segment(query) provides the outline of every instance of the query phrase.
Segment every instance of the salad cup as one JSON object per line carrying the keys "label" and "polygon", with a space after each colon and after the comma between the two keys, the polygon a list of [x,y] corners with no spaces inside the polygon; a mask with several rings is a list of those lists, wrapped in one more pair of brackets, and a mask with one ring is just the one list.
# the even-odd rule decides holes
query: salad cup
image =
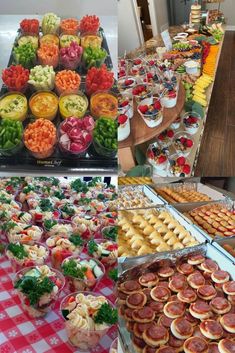
{"label": "salad cup", "polygon": [[35,318],[44,317],[47,313],[51,312],[54,307],[55,303],[58,298],[60,293],[64,287],[65,283],[65,279],[63,275],[58,271],[47,266],[46,267],[51,271],[51,275],[44,277],[49,277],[54,284],[52,291],[50,293],[46,292],[39,298],[35,302],[34,304],[31,304],[29,299],[27,295],[23,293],[20,289],[19,283],[18,281],[23,278],[27,273],[27,278],[32,277],[32,281],[35,280],[35,272],[40,272],[38,268],[32,267],[24,268],[17,272],[14,277],[13,282],[13,286],[16,288],[23,308],[30,318]]}
{"label": "salad cup", "polygon": [[[84,259],[79,258],[81,257],[75,256],[70,256],[63,261],[61,267],[65,277],[66,277],[68,285],[70,291],[83,290],[94,290],[95,288],[103,277],[105,273],[105,268],[103,264],[99,261],[88,256]],[[72,261],[73,260],[77,262],[77,263],[81,264],[81,268],[87,266],[87,263],[92,264],[93,268],[92,267],[93,276],[90,276],[90,278],[84,276],[84,278],[80,278],[65,274],[64,266],[68,261]],[[95,277],[94,272],[94,268],[96,265],[98,269],[97,276],[98,277]]]}
{"label": "salad cup", "polygon": [[[112,325],[101,325],[100,328],[96,325],[92,328],[86,327],[82,327],[81,322],[79,324],[72,321],[64,316],[69,313],[77,306],[73,304],[74,299],[82,295],[83,295],[89,298],[88,296],[97,297],[97,299],[101,297],[107,299],[105,300],[113,309],[114,306],[108,299],[102,296],[98,293],[90,292],[75,292],[68,295],[62,299],[60,307],[61,314],[65,322],[65,326],[68,337],[69,343],[83,352],[89,352],[98,345],[99,341],[104,337]],[[71,311],[66,309],[71,307]]]}
{"label": "salad cup", "polygon": [[[27,257],[22,259],[20,259],[14,256],[9,250],[10,245],[9,243],[5,251],[6,256],[8,257],[11,263],[12,269],[13,267],[14,272],[17,272],[24,268],[35,266],[39,266],[45,264],[47,261],[49,257],[49,251],[48,247],[44,244],[39,242],[33,242],[32,245],[28,244],[25,245],[31,247],[32,246],[37,245],[39,249],[39,247],[44,248],[45,253],[44,256],[41,256],[35,257],[35,255],[31,253],[27,259]],[[32,249],[31,251],[36,251]]]}
{"label": "salad cup", "polygon": [[95,239],[94,241],[97,246],[98,246],[96,250],[91,254],[89,252],[89,241],[87,244],[87,248],[89,256],[91,256],[96,259],[100,261],[106,268],[115,265],[117,261],[118,255],[118,247],[117,243],[114,242],[107,239]]}
{"label": "salad cup", "polygon": [[74,229],[74,233],[78,232],[84,240],[88,240],[100,233],[100,229],[101,225],[99,217],[95,216],[91,216],[84,214],[80,215],[76,215],[71,219]]}
{"label": "salad cup", "polygon": [[50,224],[51,220],[43,222],[44,236],[45,240],[51,237],[60,235],[61,236],[67,238],[74,233],[74,227],[72,222],[67,220],[61,219],[57,220],[55,225]]}
{"label": "salad cup", "polygon": [[118,231],[117,226],[107,226],[102,229],[101,233],[104,239],[110,240],[116,242],[117,240]]}

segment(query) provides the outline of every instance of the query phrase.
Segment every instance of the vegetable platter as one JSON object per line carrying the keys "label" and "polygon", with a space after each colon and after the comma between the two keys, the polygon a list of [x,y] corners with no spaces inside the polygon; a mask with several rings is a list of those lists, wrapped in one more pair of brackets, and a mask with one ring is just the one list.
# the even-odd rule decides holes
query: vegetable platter
{"label": "vegetable platter", "polygon": [[[0,285],[1,299],[0,303],[1,309],[0,327],[2,335],[8,337],[9,332],[14,332],[11,340],[0,339],[0,351],[29,351],[33,352],[60,351],[73,352],[75,348],[95,352],[109,353],[111,344],[117,335],[117,311],[114,304],[116,299],[114,288],[117,278],[117,229],[114,233],[117,213],[113,211],[117,195],[115,186],[105,184],[99,176],[86,182],[79,178],[62,178],[30,177],[0,178],[1,191],[0,196],[0,218],[1,222],[0,245],[0,269],[2,281]],[[81,305],[87,309],[85,317],[79,310]],[[82,321],[83,325],[77,324]]]}
{"label": "vegetable platter", "polygon": [[0,169],[4,169],[19,171],[33,168],[37,171],[45,170],[82,172],[88,169],[91,173],[104,172],[116,173],[117,169],[117,104],[115,80],[112,70],[112,62],[106,38],[98,17],[94,15],[86,15],[82,19],[70,18],[62,19],[54,14],[50,13],[43,16],[41,23],[37,20],[25,19],[21,21],[19,30],[13,46],[8,65],[2,72],[2,79],[3,83],[0,93],[0,145]]}

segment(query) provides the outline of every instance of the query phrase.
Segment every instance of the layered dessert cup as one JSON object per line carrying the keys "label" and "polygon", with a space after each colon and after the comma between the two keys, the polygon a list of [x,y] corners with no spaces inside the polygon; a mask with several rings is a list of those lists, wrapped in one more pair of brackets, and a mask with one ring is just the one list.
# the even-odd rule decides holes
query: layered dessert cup
{"label": "layered dessert cup", "polygon": [[187,157],[190,154],[192,149],[194,145],[194,142],[191,135],[189,133],[185,132],[180,132],[176,133],[173,141],[173,145],[176,151],[179,156]]}
{"label": "layered dessert cup", "polygon": [[132,90],[132,93],[135,99],[137,104],[139,104],[144,100],[145,100],[145,104],[149,104],[149,105],[153,104],[153,86],[149,84],[138,84],[140,85],[136,85]]}
{"label": "layered dessert cup", "polygon": [[163,148],[165,148],[169,147],[172,143],[173,139],[175,135],[174,131],[172,129],[169,129],[165,130],[161,133],[158,135],[157,140],[158,144]]}
{"label": "layered dessert cup", "polygon": [[129,77],[125,77],[118,79],[118,86],[119,92],[127,92],[131,93],[133,88],[136,84],[136,79],[130,76]]}
{"label": "layered dessert cup", "polygon": [[179,177],[189,177],[191,174],[191,167],[188,160],[184,157],[183,156],[179,157],[176,157],[170,160],[170,164],[169,171],[170,176]]}
{"label": "layered dessert cup", "polygon": [[130,119],[132,118],[134,114],[133,103],[133,98],[132,94],[128,93],[120,93],[118,96],[118,113],[121,114],[126,114],[129,118]]}
{"label": "layered dessert cup", "polygon": [[174,76],[170,78],[166,78],[163,83],[164,88],[162,92],[161,104],[166,108],[172,108],[176,106],[177,102],[179,87],[179,81],[178,77]]}
{"label": "layered dessert cup", "polygon": [[168,151],[166,148],[162,148],[156,143],[152,143],[154,144],[149,145],[147,152],[147,159],[149,163],[150,164],[151,164],[156,171],[160,171],[166,169],[168,165]]}
{"label": "layered dessert cup", "polygon": [[130,121],[128,116],[126,115],[128,114],[120,114],[118,117],[118,140],[119,142],[124,140],[128,138],[130,134]]}
{"label": "layered dessert cup", "polygon": [[196,134],[200,127],[201,121],[201,117],[198,113],[194,112],[188,112],[184,114],[183,118],[183,122],[186,133],[187,132],[192,135]]}
{"label": "layered dessert cup", "polygon": [[139,104],[137,109],[139,113],[148,127],[152,128],[156,127],[162,123],[163,119],[163,109],[160,100],[155,100],[152,104],[148,104],[149,102],[149,98],[148,98],[144,100]]}

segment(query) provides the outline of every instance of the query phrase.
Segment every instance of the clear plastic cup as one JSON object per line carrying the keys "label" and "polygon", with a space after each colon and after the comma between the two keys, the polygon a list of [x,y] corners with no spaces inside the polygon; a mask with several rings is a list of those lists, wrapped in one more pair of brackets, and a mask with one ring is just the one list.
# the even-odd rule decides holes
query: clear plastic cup
{"label": "clear plastic cup", "polygon": [[[78,232],[84,240],[88,240],[97,235],[100,231],[101,225],[99,217],[86,215],[87,214],[82,214],[84,215],[76,215],[71,219],[73,226],[74,224],[74,229],[75,233]],[[84,221],[81,220],[84,219]],[[91,222],[86,222],[89,221]]]}
{"label": "clear plastic cup", "polygon": [[147,126],[151,128],[154,128],[158,126],[162,123],[163,119],[163,107],[161,107],[161,109],[156,111],[154,114],[144,114],[140,111],[139,107],[146,104],[148,105],[149,99],[148,97],[145,101],[145,99],[141,101],[137,108],[138,112],[141,116]]}
{"label": "clear plastic cup", "polygon": [[[63,237],[68,238],[74,233],[74,230],[73,223],[70,221],[62,219],[57,220],[58,227],[60,228],[56,231],[52,229],[53,227],[50,229],[47,228],[45,224],[45,220],[43,223],[44,235],[45,240],[46,239],[50,238],[48,237],[58,236],[58,235]],[[67,230],[65,227],[63,229],[63,225],[71,226]],[[71,227],[71,230],[70,228]]]}
{"label": "clear plastic cup", "polygon": [[105,273],[105,268],[103,264],[99,261],[90,257],[86,256],[85,260],[77,256],[71,256],[69,257],[63,261],[61,266],[62,268],[65,261],[67,261],[71,259],[78,260],[79,262],[84,260],[88,261],[91,260],[95,261],[103,273],[102,275],[97,278],[89,280],[84,278],[85,279],[81,279],[70,276],[65,276],[67,280],[70,292],[71,291],[75,291],[79,290],[83,291],[90,290],[94,290],[94,289],[98,284],[103,277]]}
{"label": "clear plastic cup", "polygon": [[[76,35],[77,35],[79,28],[79,21],[75,18],[65,18],[67,19],[63,19],[60,24],[60,29],[63,34]],[[71,25],[72,23],[72,27]]]}
{"label": "clear plastic cup", "polygon": [[[191,134],[187,133],[189,132],[179,132],[175,134],[173,141],[173,145],[176,151],[179,156],[183,156],[185,157],[189,156],[194,145],[194,141]],[[187,145],[187,140],[190,140],[191,142]],[[184,143],[181,141],[185,141]]]}
{"label": "clear plastic cup", "polygon": [[112,343],[110,347],[109,353],[117,353],[118,351],[118,338],[116,338]]}
{"label": "clear plastic cup", "polygon": [[[149,105],[153,103],[153,85],[149,84],[138,84],[140,85],[136,85],[132,90],[132,93],[135,98],[137,104],[139,104],[144,100],[145,100],[145,104],[147,104]],[[142,92],[137,92],[141,90],[142,88]]]}
{"label": "clear plastic cup", "polygon": [[[53,268],[55,268],[59,270],[61,270],[61,265],[64,260],[69,257],[74,256],[78,256],[82,253],[83,249],[83,246],[77,246],[76,249],[72,250],[71,250],[64,248],[61,245],[61,249],[58,249],[58,246],[55,247],[50,247],[49,243],[51,239],[52,240],[56,238],[54,237],[50,237],[47,239],[47,243],[50,250],[51,256],[51,261]],[[66,239],[68,239],[67,238],[63,236],[59,236],[61,240],[62,238]]]}
{"label": "clear plastic cup", "polygon": [[[83,294],[86,296],[91,295],[96,297],[101,296],[101,294],[92,292],[83,292],[79,292],[71,293],[62,299],[60,308],[63,318],[65,322],[65,326],[68,337],[69,343],[83,352],[91,352],[91,350],[97,346],[102,337],[104,337],[112,325],[108,326],[101,330],[93,330],[89,329],[79,328],[78,325],[74,326],[71,324],[70,320],[66,320],[63,315],[63,311],[70,297],[75,297],[79,294]],[[114,308],[114,305],[106,298],[108,303]]]}
{"label": "clear plastic cup", "polygon": [[[32,227],[32,231],[30,230],[29,229],[28,234],[22,234],[19,230],[19,233],[15,233],[15,235],[12,231],[8,231],[6,234],[7,238],[10,243],[14,243],[18,242],[27,244],[28,243],[35,242],[33,241],[41,242],[43,234],[43,230],[41,227],[33,225],[28,225]],[[33,229],[35,229],[35,233],[33,233]],[[38,228],[33,228],[36,227]],[[37,230],[37,234],[36,232]]]}
{"label": "clear plastic cup", "polygon": [[[35,318],[44,317],[45,315],[53,310],[55,303],[58,300],[60,293],[64,287],[65,283],[65,279],[63,275],[58,271],[54,269],[50,268],[51,271],[55,273],[57,278],[59,279],[61,284],[57,292],[52,292],[49,294],[45,293],[45,295],[44,299],[42,303],[40,303],[41,297],[39,300],[36,304],[32,306],[30,305],[28,297],[24,295],[21,291],[17,289],[17,292],[19,297],[21,301],[21,304],[24,310],[28,315],[31,318]],[[15,286],[16,282],[21,278],[23,277],[25,273],[31,270],[35,269],[35,267],[27,267],[29,268],[24,268],[17,272],[14,277],[13,282],[13,286]]]}
{"label": "clear plastic cup", "polygon": [[192,135],[196,134],[200,127],[202,119],[199,113],[191,111],[193,112],[186,112],[183,117],[182,120],[182,122],[184,126],[185,131]]}
{"label": "clear plastic cup", "polygon": [[[89,255],[98,260],[107,268],[108,267],[110,267],[116,264],[118,255],[117,253],[117,256],[111,256],[111,254],[107,256],[108,255],[103,255],[102,253],[98,252],[94,252],[93,254],[89,254]],[[117,243],[110,241],[112,240],[104,239],[95,239],[94,242],[101,245],[107,242],[111,243],[111,244],[115,249],[112,250],[118,252],[118,247]],[[87,245],[87,251],[88,249],[88,243]]]}
{"label": "clear plastic cup", "polygon": [[[3,109],[1,113],[1,118],[6,119],[12,119],[20,121],[24,121],[26,119],[28,111],[28,105],[26,96],[20,92],[16,91],[12,91],[5,94],[0,98],[0,108]],[[21,106],[22,107],[21,112],[18,108],[14,113],[14,111],[10,112],[4,112],[4,107],[8,106],[13,103],[16,99],[22,99]]]}
{"label": "clear plastic cup", "polygon": [[110,91],[97,91],[97,92],[91,95],[90,101],[90,105],[91,115],[95,118],[106,117],[114,119],[117,117],[118,113],[118,100],[116,94],[115,94]]}
{"label": "clear plastic cup", "polygon": [[9,259],[11,263],[12,269],[16,272],[20,271],[23,267],[24,268],[35,266],[39,266],[42,265],[46,263],[49,257],[49,251],[48,247],[44,244],[39,242],[33,242],[33,243],[29,245],[38,245],[38,247],[44,247],[46,252],[44,257],[39,257],[35,259],[30,259],[26,258],[22,259],[19,259],[15,257],[10,257],[8,254],[8,248],[6,248],[6,252],[5,250],[6,255]]}
{"label": "clear plastic cup", "polygon": [[[54,92],[48,91],[37,91],[30,97],[29,104],[30,109],[34,117],[37,119],[43,118],[51,121],[55,118],[57,114],[59,101],[58,97]],[[41,104],[41,110],[40,108],[40,104],[43,100],[44,99],[46,103],[46,98],[48,106],[50,103],[50,107],[46,112]],[[51,100],[53,97],[53,105]],[[35,106],[36,103],[36,108]]]}

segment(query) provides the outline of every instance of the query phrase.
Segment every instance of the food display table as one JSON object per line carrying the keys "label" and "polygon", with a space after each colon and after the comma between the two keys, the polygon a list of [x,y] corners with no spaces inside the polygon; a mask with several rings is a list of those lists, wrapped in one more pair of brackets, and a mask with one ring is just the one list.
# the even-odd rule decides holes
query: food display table
{"label": "food display table", "polygon": [[[59,311],[59,305],[60,299],[56,304],[55,309],[44,318],[36,319],[31,319],[23,312],[20,301],[13,287],[12,282],[14,275],[10,263],[5,256],[1,256],[0,261],[0,278],[1,276],[0,288],[0,353],[43,353],[75,352],[80,353],[68,343],[63,319]],[[89,353],[108,353],[112,342],[117,336],[117,329],[113,326],[102,339],[97,347]],[[113,286],[111,280],[106,277],[97,287],[97,292],[108,297],[112,302],[116,301],[113,292]],[[60,296],[60,298],[64,297],[67,293],[63,291]]]}
{"label": "food display table", "polygon": [[[121,142],[119,142],[119,158],[122,171],[125,173],[136,165],[136,161],[134,153],[134,146],[139,145],[148,141],[151,143],[162,132],[167,129],[172,129],[171,125],[177,117],[181,117],[180,127],[174,130],[175,133],[184,131],[183,116],[187,111],[186,104],[188,92],[186,88],[186,93],[183,87],[188,77],[184,74],[182,76],[182,86],[180,85],[178,100],[175,108],[171,109],[164,109],[163,122],[156,128],[151,128],[147,127],[139,113],[134,108],[134,115],[130,122],[131,132],[129,137]],[[193,144],[190,153],[187,157],[187,162],[190,166],[190,173],[185,176],[194,176],[198,158],[210,102],[213,90],[216,74],[224,40],[224,35],[221,40],[216,46],[218,49],[213,76],[211,73],[211,82],[205,90],[205,106],[201,106],[203,110],[203,114],[201,122],[197,132],[192,135]],[[156,60],[156,48],[165,46],[160,35],[149,40],[141,47],[129,53],[126,58],[131,62],[137,58],[143,58],[144,63],[148,62],[148,60]],[[152,175],[157,178],[170,176],[174,177],[177,175],[170,175],[168,170],[163,172],[159,168],[158,172],[155,168]],[[169,27],[169,33],[172,39],[179,33],[184,31],[181,26]],[[195,83],[200,74],[193,79],[195,88],[193,94],[197,94]],[[193,40],[196,36],[200,37],[200,33],[193,36],[189,36],[188,38]],[[147,146],[146,143],[141,149],[146,150]],[[203,72],[203,66],[201,61],[201,75]],[[188,75],[190,80],[193,75]],[[150,67],[148,72],[152,72]],[[199,94],[201,96],[201,89]]]}

